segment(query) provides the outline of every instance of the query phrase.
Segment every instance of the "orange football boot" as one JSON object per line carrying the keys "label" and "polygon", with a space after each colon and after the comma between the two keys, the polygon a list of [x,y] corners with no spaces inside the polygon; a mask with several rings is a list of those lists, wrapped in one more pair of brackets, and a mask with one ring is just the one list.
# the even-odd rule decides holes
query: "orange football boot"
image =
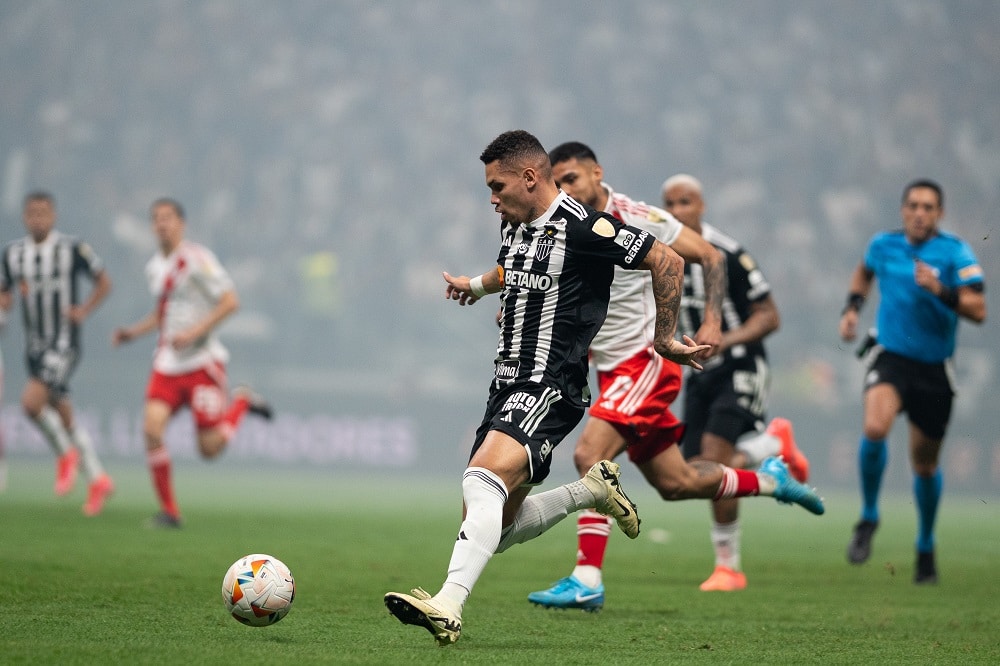
{"label": "orange football boot", "polygon": [[809,473],[809,461],[803,452],[798,448],[794,438],[792,424],[787,418],[776,417],[771,420],[767,428],[768,433],[778,438],[781,442],[780,456],[788,466],[789,470],[794,478],[801,483],[806,483]]}
{"label": "orange football boot", "polygon": [[79,451],[75,448],[70,448],[68,452],[57,459],[57,472],[54,490],[57,496],[64,496],[71,492],[75,483],[78,469],[79,457]]}
{"label": "orange football boot", "polygon": [[745,573],[720,565],[716,566],[711,576],[700,585],[700,590],[705,591],[739,591],[745,589],[747,584]]}

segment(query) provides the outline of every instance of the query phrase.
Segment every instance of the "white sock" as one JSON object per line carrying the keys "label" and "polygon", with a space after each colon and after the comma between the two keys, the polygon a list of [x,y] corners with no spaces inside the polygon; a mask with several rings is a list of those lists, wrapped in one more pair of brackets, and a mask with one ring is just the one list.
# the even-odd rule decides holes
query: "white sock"
{"label": "white sock", "polygon": [[602,584],[602,572],[600,568],[592,565],[577,565],[571,574],[587,587],[595,588]]}
{"label": "white sock", "polygon": [[715,551],[716,561],[716,566],[723,566],[738,572],[741,566],[741,559],[740,555],[741,547],[740,539],[741,533],[739,521],[737,520],[730,523],[721,523],[713,522],[711,530],[711,539]]}
{"label": "white sock", "polygon": [[57,456],[62,456],[69,452],[72,444],[60,417],[59,413],[53,407],[46,405],[41,411],[35,421],[46,439]]}
{"label": "white sock", "polygon": [[501,536],[503,507],[508,497],[505,485],[497,475],[485,468],[469,467],[464,472],[462,484],[466,515],[461,525],[449,565],[447,579],[440,592],[434,597],[445,600],[450,606],[457,606],[459,613],[473,587],[496,549]]}
{"label": "white sock", "polygon": [[762,432],[740,440],[736,444],[736,449],[745,454],[748,460],[748,468],[755,468],[761,464],[766,458],[779,455],[781,450],[781,440],[767,432]]}
{"label": "white sock", "polygon": [[71,434],[73,443],[81,454],[81,463],[84,473],[90,482],[94,481],[106,472],[98,459],[92,440],[86,430],[81,427],[75,426]]}
{"label": "white sock", "polygon": [[596,499],[591,491],[580,481],[575,481],[550,490],[528,496],[517,513],[513,524],[504,531],[496,552],[500,553],[512,546],[529,540],[539,536],[573,512],[587,508],[594,508]]}
{"label": "white sock", "polygon": [[769,474],[761,472],[756,472],[759,487],[758,492],[758,496],[773,496],[777,485],[777,482],[775,478]]}

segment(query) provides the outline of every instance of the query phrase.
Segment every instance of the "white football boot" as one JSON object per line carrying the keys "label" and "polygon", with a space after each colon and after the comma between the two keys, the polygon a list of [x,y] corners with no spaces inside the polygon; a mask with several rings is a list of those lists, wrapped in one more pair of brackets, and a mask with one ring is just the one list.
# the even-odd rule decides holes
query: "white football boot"
{"label": "white football boot", "polygon": [[412,595],[391,592],[384,595],[384,602],[390,613],[403,623],[423,627],[433,635],[438,644],[442,646],[456,643],[460,636],[462,625],[460,616],[446,609],[421,588],[411,590]]}
{"label": "white football boot", "polygon": [[621,487],[619,478],[620,474],[620,466],[616,463],[607,460],[596,463],[581,480],[598,500],[595,509],[600,514],[614,517],[619,527],[629,538],[634,539],[638,536],[640,523],[636,506],[627,496]]}

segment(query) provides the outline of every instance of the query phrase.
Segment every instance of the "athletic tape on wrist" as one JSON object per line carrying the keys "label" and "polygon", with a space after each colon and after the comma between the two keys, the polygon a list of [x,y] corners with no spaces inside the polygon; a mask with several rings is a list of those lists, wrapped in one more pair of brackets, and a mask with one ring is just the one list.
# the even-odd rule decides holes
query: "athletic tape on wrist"
{"label": "athletic tape on wrist", "polygon": [[481,298],[487,294],[483,284],[483,276],[479,275],[470,280],[470,290],[476,298]]}

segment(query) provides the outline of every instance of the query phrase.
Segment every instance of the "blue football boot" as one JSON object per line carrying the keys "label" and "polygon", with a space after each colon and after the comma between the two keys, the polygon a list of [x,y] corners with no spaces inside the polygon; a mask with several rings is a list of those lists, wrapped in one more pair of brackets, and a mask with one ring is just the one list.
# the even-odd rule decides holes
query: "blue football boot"
{"label": "blue football boot", "polygon": [[773,495],[777,501],[790,504],[794,503],[817,515],[821,515],[826,511],[822,500],[814,490],[792,478],[788,467],[779,457],[768,457],[761,465],[758,471],[774,478],[776,482],[776,486]]}
{"label": "blue football boot", "polygon": [[595,612],[602,609],[604,601],[604,588],[603,583],[594,588],[587,587],[574,576],[568,576],[558,581],[548,590],[533,592],[528,595],[528,599],[531,603],[548,608],[569,609],[581,609],[588,612]]}

